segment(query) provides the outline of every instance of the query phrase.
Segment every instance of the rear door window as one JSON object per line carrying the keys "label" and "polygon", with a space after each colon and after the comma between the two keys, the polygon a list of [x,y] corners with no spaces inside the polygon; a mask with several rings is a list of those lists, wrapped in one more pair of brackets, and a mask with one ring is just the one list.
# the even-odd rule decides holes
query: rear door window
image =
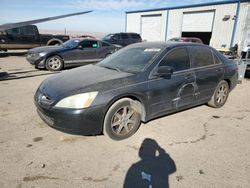
{"label": "rear door window", "polygon": [[36,28],[33,26],[26,26],[21,28],[24,35],[35,35],[36,33]]}
{"label": "rear door window", "polygon": [[124,33],[121,34],[121,39],[129,39],[129,35]]}
{"label": "rear door window", "polygon": [[130,34],[131,38],[136,39],[141,39],[140,35],[138,34],[132,34],[134,33]]}
{"label": "rear door window", "polygon": [[218,56],[214,53],[213,52],[214,62],[216,64],[220,64],[221,62]]}
{"label": "rear door window", "polygon": [[195,47],[191,47],[190,49],[192,60],[193,65],[191,66],[195,67],[193,68],[206,66],[210,65],[213,65],[214,63],[214,61],[212,53],[210,49],[205,47],[199,46],[193,46]]}
{"label": "rear door window", "polygon": [[163,59],[160,63],[160,66],[164,65],[165,66],[169,66],[173,68],[174,70],[174,72],[179,71],[186,70],[190,68],[190,62],[188,53],[186,48],[178,48],[169,52]]}

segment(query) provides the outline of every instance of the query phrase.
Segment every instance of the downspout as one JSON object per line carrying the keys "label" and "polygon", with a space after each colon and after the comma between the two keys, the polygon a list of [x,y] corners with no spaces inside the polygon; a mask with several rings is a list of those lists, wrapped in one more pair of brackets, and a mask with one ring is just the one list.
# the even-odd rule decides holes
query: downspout
{"label": "downspout", "polygon": [[233,31],[230,44],[230,47],[233,47],[233,45],[235,37],[236,30],[237,28],[238,18],[240,10],[240,0],[239,0],[237,4],[236,16],[234,24]]}

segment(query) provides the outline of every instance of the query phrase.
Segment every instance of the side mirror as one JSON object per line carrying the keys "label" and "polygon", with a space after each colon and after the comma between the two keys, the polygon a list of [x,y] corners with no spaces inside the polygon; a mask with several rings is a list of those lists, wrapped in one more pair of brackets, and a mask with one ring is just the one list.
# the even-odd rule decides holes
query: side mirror
{"label": "side mirror", "polygon": [[164,77],[167,76],[171,76],[173,73],[173,68],[169,66],[159,66],[156,71],[156,76],[160,76]]}

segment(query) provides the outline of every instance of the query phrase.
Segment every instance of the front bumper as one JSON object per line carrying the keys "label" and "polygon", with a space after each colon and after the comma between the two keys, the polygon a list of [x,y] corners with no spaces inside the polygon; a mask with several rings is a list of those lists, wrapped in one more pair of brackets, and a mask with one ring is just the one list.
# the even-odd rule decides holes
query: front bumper
{"label": "front bumper", "polygon": [[93,135],[100,134],[102,131],[102,126],[104,118],[104,107],[100,106],[92,107],[84,109],[63,109],[53,108],[53,107],[48,109],[41,107],[35,100],[35,103],[37,107],[37,111],[42,120],[47,124],[52,127],[63,132],[80,135]]}
{"label": "front bumper", "polygon": [[28,55],[27,54],[26,59],[31,65],[33,65],[38,68],[45,68],[45,58],[43,57],[34,57],[30,55]]}

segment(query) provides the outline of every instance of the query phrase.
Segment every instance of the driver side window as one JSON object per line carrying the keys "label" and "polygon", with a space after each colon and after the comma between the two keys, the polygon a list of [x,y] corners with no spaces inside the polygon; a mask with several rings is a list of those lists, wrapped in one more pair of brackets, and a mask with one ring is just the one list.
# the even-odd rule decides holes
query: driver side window
{"label": "driver side window", "polygon": [[160,66],[169,66],[173,68],[174,72],[185,70],[189,69],[190,67],[190,62],[188,53],[186,48],[178,48],[169,52],[162,60],[159,65]]}

